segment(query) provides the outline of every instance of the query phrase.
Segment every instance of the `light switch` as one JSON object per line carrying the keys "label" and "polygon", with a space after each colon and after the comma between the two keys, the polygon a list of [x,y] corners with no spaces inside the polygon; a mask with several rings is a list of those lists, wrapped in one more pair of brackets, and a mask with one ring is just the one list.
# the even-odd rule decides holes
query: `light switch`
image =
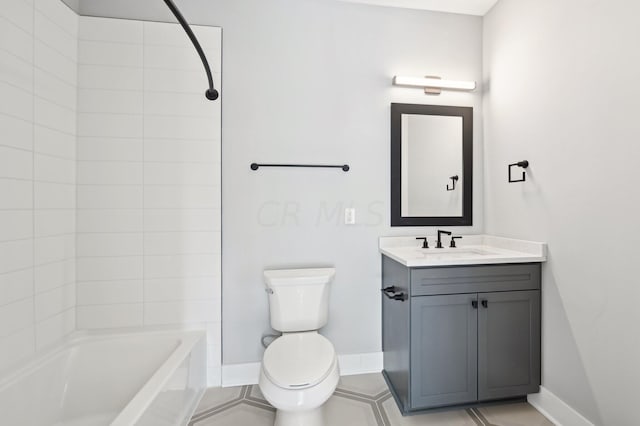
{"label": "light switch", "polygon": [[345,210],[344,221],[345,219],[345,224],[350,225],[352,225],[356,223],[355,214],[355,208],[346,208]]}

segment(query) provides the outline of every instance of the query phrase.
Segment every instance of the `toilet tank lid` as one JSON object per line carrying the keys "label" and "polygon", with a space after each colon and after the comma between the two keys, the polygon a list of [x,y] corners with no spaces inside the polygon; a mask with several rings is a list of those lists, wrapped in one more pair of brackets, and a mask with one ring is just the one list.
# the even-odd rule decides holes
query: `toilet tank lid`
{"label": "toilet tank lid", "polygon": [[269,270],[264,270],[264,278],[268,286],[306,285],[321,284],[325,284],[331,281],[335,274],[335,268],[305,268],[303,269],[291,269]]}

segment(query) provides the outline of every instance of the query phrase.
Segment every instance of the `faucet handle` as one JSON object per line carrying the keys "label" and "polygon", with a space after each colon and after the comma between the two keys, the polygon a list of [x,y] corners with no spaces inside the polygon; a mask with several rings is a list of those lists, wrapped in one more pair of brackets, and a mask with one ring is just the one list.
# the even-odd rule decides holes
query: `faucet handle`
{"label": "faucet handle", "polygon": [[428,243],[428,241],[426,237],[417,237],[416,240],[423,240],[423,243],[422,248],[429,248]]}
{"label": "faucet handle", "polygon": [[464,237],[460,236],[452,236],[450,242],[450,248],[457,248],[455,240],[457,239],[461,239]]}

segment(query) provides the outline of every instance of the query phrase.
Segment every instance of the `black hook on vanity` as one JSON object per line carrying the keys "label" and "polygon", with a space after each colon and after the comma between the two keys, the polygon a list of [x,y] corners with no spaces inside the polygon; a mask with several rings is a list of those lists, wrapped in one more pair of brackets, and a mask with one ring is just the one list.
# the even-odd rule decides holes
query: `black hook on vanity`
{"label": "black hook on vanity", "polygon": [[446,187],[447,191],[451,191],[455,190],[456,183],[459,179],[459,176],[458,175],[452,176],[450,178],[448,178],[452,180],[452,184],[451,189],[447,183],[447,185]]}
{"label": "black hook on vanity", "polygon": [[525,170],[523,170],[521,179],[513,179],[512,176],[512,168],[518,166],[516,167],[520,167],[524,169],[528,168],[529,164],[530,163],[526,160],[518,162],[517,163],[509,164],[508,169],[508,182],[511,183],[520,182],[524,182],[526,179],[526,175],[524,171]]}

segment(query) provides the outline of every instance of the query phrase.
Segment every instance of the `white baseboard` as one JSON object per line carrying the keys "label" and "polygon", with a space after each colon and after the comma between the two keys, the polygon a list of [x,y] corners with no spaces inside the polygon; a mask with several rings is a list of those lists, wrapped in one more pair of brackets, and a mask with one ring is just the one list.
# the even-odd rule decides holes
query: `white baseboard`
{"label": "white baseboard", "polygon": [[[338,360],[340,368],[340,372],[342,376],[380,372],[382,370],[383,362],[382,352],[375,353],[353,354],[339,355]],[[256,384],[258,383],[260,368],[260,362],[255,363],[235,364],[222,365],[222,387],[227,387]]]}
{"label": "white baseboard", "polygon": [[547,389],[541,386],[539,393],[528,395],[527,399],[530,404],[557,426],[594,426],[593,424],[558,397]]}

